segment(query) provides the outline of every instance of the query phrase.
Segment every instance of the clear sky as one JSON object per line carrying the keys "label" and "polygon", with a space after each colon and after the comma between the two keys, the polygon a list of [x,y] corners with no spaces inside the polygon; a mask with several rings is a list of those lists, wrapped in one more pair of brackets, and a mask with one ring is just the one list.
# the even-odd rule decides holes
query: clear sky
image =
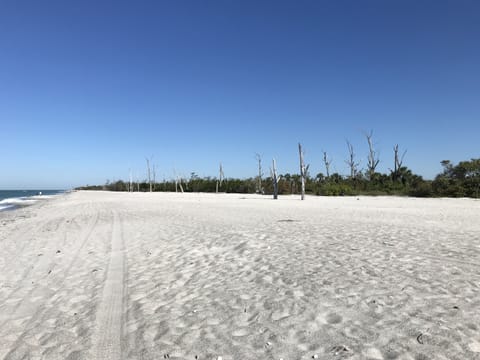
{"label": "clear sky", "polygon": [[440,160],[447,159],[457,162],[480,156],[480,1],[409,0],[395,1],[247,1],[243,0],[193,1],[40,1],[2,0],[0,5],[0,188],[67,188],[87,184],[103,184],[107,180],[128,179],[130,168],[136,178],[146,179],[145,157],[152,157],[157,169],[157,178],[172,178],[174,171],[188,177],[192,171],[201,176],[216,176],[221,161],[226,177],[250,177],[256,174],[255,152],[263,156],[267,174],[272,157],[276,157],[280,173],[298,173],[297,142],[303,143],[312,176],[323,171],[322,150],[333,158],[332,171],[348,175],[346,138],[352,143],[362,168],[366,166],[367,144],[363,134],[371,130],[381,161],[378,169],[386,173],[393,164],[393,146],[398,143],[401,150],[408,150],[403,164],[428,179],[441,171]]}

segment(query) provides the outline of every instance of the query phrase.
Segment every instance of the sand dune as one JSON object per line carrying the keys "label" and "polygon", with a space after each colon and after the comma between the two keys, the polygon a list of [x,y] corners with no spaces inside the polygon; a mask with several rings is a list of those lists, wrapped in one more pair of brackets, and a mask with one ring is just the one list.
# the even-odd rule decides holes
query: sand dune
{"label": "sand dune", "polygon": [[347,197],[343,198],[308,197],[303,203],[296,197],[286,196],[274,201],[267,197],[249,195],[109,193],[105,192],[75,192],[34,206],[0,214],[0,359],[320,359],[480,359],[480,201],[465,199],[428,199]]}

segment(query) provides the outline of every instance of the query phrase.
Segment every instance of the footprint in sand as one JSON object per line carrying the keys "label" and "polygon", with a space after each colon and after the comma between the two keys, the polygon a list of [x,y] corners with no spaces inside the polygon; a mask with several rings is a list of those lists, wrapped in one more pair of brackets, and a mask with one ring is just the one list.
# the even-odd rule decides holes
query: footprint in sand
{"label": "footprint in sand", "polygon": [[278,321],[289,317],[291,315],[286,311],[282,310],[280,311],[274,311],[271,316],[272,320],[274,321]]}
{"label": "footprint in sand", "polygon": [[248,300],[252,297],[250,295],[246,294],[241,294],[240,297],[240,299],[244,300]]}
{"label": "footprint in sand", "polygon": [[469,350],[476,353],[480,353],[480,343],[476,341],[472,341],[472,342],[468,344]]}
{"label": "footprint in sand", "polygon": [[400,353],[392,349],[387,349],[384,353],[384,358],[388,360],[390,360],[397,359],[400,355]]}
{"label": "footprint in sand", "polygon": [[304,292],[300,290],[294,290],[293,292],[293,296],[296,298],[300,298],[305,296]]}
{"label": "footprint in sand", "polygon": [[219,325],[221,321],[219,320],[221,319],[215,318],[209,318],[207,321],[207,325],[214,326]]}
{"label": "footprint in sand", "polygon": [[380,351],[376,348],[369,348],[364,351],[363,356],[366,358],[374,360],[382,360],[384,359]]}
{"label": "footprint in sand", "polygon": [[326,321],[330,324],[337,324],[341,322],[342,322],[343,319],[342,316],[339,315],[335,313],[331,313],[326,316]]}
{"label": "footprint in sand", "polygon": [[238,329],[233,331],[232,334],[233,337],[242,337],[248,335],[249,333],[248,329],[244,328],[240,328]]}

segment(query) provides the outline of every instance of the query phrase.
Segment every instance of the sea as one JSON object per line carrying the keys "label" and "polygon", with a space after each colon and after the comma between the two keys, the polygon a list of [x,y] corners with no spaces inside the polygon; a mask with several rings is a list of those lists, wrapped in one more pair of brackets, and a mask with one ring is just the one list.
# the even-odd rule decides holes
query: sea
{"label": "sea", "polygon": [[0,211],[13,210],[19,207],[31,205],[40,200],[45,199],[53,195],[57,195],[65,192],[65,190],[0,190]]}

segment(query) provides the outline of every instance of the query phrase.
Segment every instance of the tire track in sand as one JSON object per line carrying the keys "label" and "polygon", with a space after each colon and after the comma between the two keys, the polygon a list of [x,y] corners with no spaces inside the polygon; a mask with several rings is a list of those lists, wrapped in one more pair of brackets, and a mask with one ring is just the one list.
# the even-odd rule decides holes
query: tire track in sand
{"label": "tire track in sand", "polygon": [[[49,275],[45,269],[54,269],[56,265],[54,259],[51,259],[39,265],[39,260],[33,266],[29,267],[19,280],[17,282],[26,284],[30,282],[29,275],[33,270],[44,275],[37,277],[34,286],[20,286],[10,292],[3,301],[7,303],[12,297],[17,296],[21,298],[19,302],[12,306],[12,308],[8,310],[8,317],[1,323],[0,328],[3,328],[6,323],[7,322],[18,317],[34,317],[33,315],[38,313],[37,308],[27,304],[28,300],[32,298],[32,294],[38,289],[38,281],[44,279]],[[67,271],[63,273],[60,281],[57,280],[56,284],[60,287],[62,287],[74,265],[78,260],[79,255],[81,251],[90,238],[98,222],[99,215],[97,211],[92,218],[81,236],[81,240],[79,245],[73,252],[73,258],[69,261],[69,265],[66,267]]]}
{"label": "tire track in sand", "polygon": [[[28,333],[34,329],[39,320],[40,322],[46,310],[45,305],[48,301],[45,303],[30,304],[29,300],[39,288],[38,283],[31,287],[20,287],[11,293],[7,299],[11,297],[16,293],[20,291],[28,291],[22,295],[21,300],[10,309],[9,309],[7,318],[0,324],[0,337],[4,338],[9,333],[4,331],[4,329],[10,329],[5,324],[20,318],[25,318],[26,322],[23,326],[24,329],[15,339],[11,341],[6,348],[0,349],[0,358],[5,355],[4,360],[15,358],[15,352],[17,348],[24,340]],[[69,275],[78,263],[80,254],[90,240],[99,220],[99,211],[95,211],[94,216],[92,216],[86,228],[82,233],[79,244],[74,250],[70,252],[74,257],[70,260],[65,272],[62,275],[61,279],[56,281],[57,288],[62,288]],[[26,282],[25,277],[21,281]],[[7,345],[3,342],[2,346]]]}
{"label": "tire track in sand", "polygon": [[114,216],[111,244],[110,258],[101,300],[97,310],[97,314],[93,336],[92,359],[122,359],[122,341],[124,318],[124,293],[126,288],[124,283],[126,278],[125,273],[126,268],[125,263],[125,248],[122,233],[122,227],[119,216],[115,211]]}

